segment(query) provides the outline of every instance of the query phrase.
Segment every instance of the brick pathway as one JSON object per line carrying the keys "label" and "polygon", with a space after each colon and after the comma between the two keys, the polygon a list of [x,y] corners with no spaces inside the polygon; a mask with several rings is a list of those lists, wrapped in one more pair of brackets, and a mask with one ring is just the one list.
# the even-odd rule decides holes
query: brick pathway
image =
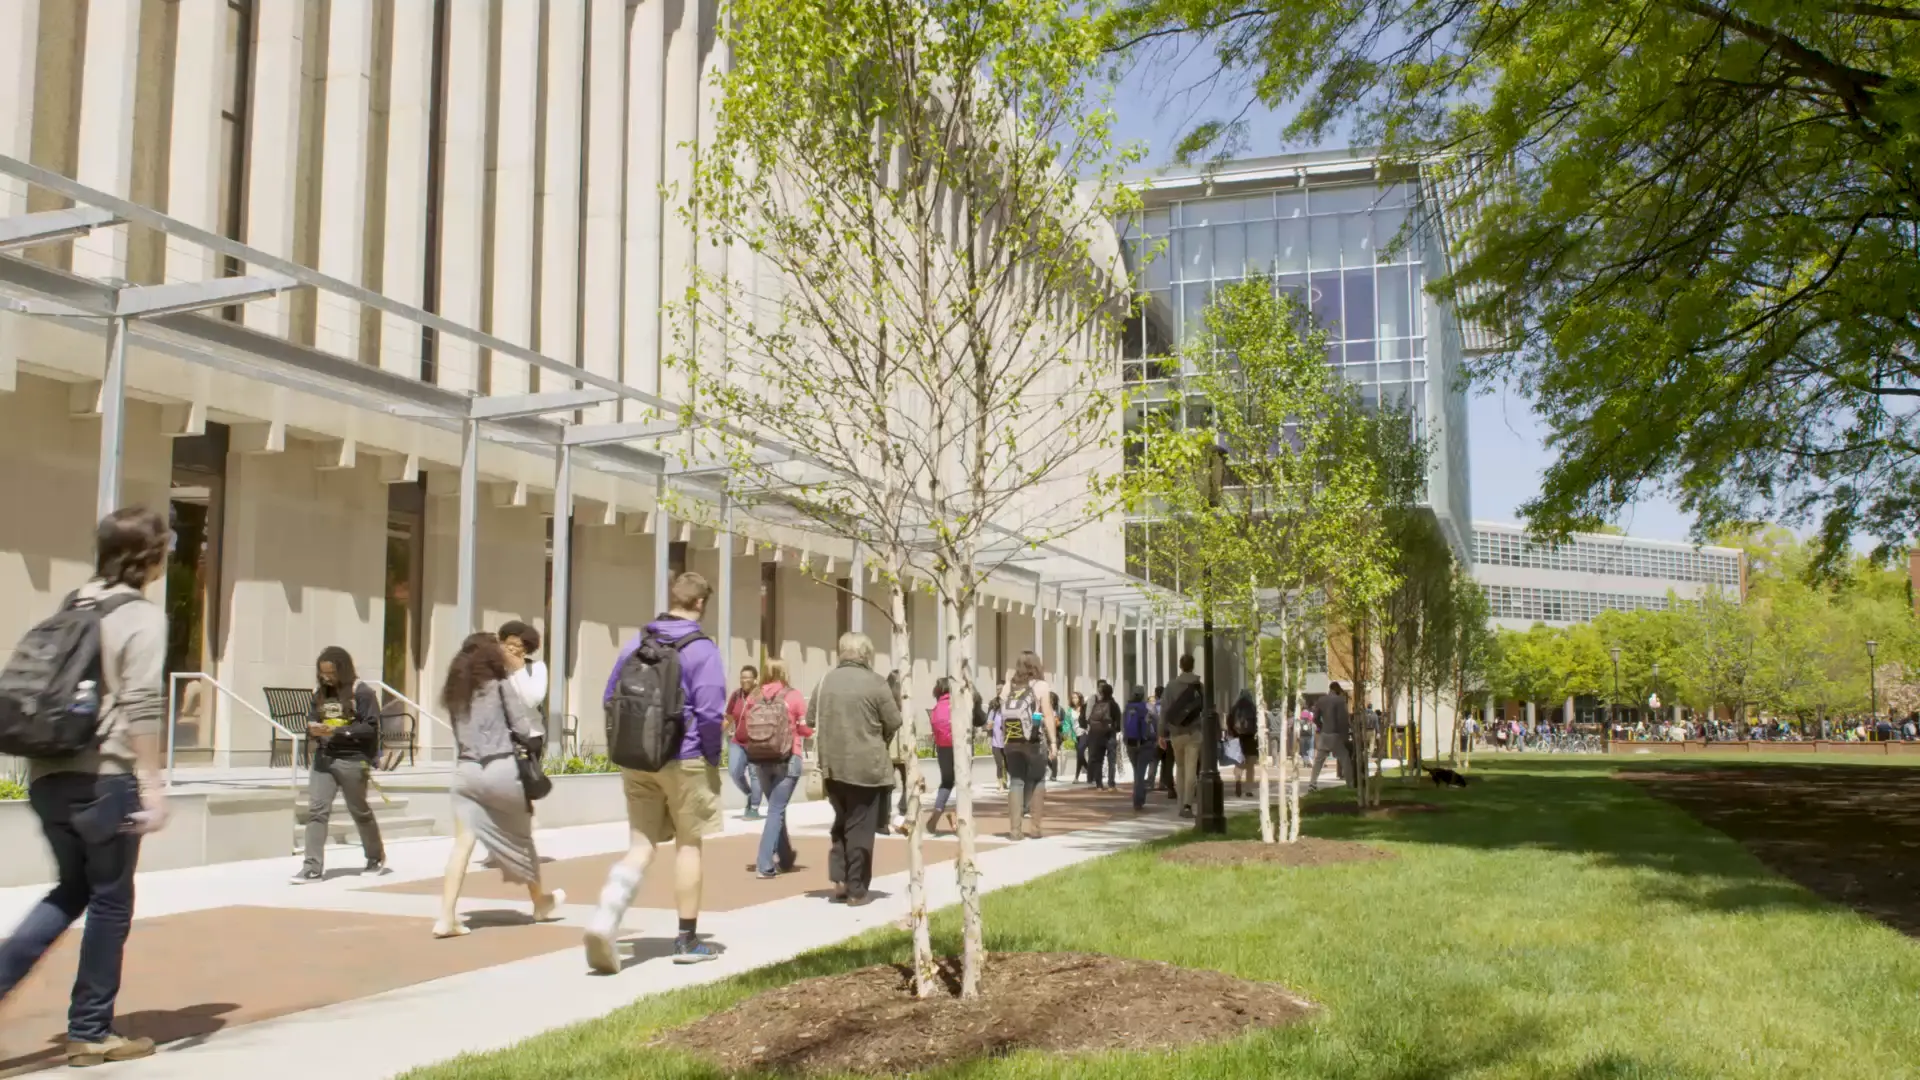
{"label": "brick pathway", "polygon": [[[664,962],[673,927],[670,851],[649,879],[626,923],[634,956],[621,977],[586,975],[578,937],[606,871],[626,844],[623,824],[548,831],[539,837],[547,879],[570,893],[563,923],[532,925],[524,890],[504,884],[497,872],[475,869],[469,876],[461,907],[475,933],[443,942],[429,936],[449,841],[436,839],[391,843],[391,877],[344,876],[311,887],[286,884],[295,861],[284,859],[141,875],[138,919],[130,939],[120,1013],[123,1030],[166,1041],[164,1052],[149,1061],[113,1067],[115,1077],[375,1079],[464,1052],[503,1046],[544,1030],[602,1014],[641,995],[727,977],[894,922],[905,915],[906,840],[883,837],[876,851],[875,904],[855,911],[825,903],[828,807],[806,803],[793,808],[792,827],[803,870],[764,882],[746,870],[757,848],[759,824],[730,813],[725,835],[709,839],[703,931],[726,950],[719,961],[689,969]],[[981,865],[987,889],[1006,887],[1176,828],[1171,805],[1160,799],[1136,816],[1125,797],[1056,785],[1048,797],[1046,839],[1011,845],[997,839],[1006,829],[1004,802],[984,792],[976,799],[983,830]],[[79,934],[71,933],[0,1009],[0,1077],[35,1071],[57,1062]],[[957,899],[951,866],[958,844],[943,838],[926,843],[931,901],[942,906]],[[38,887],[0,890],[0,926],[11,926],[42,893]]]}

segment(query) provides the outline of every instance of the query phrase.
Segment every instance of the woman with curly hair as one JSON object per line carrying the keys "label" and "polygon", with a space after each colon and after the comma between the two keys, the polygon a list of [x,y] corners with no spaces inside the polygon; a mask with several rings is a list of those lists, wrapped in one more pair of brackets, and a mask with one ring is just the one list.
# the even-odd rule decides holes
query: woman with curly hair
{"label": "woman with curly hair", "polygon": [[440,700],[451,720],[457,746],[457,759],[450,786],[456,832],[443,886],[442,913],[432,929],[436,938],[458,937],[470,932],[458,919],[457,904],[475,845],[484,844],[507,882],[527,887],[535,921],[553,921],[565,898],[563,890],[545,891],[541,884],[539,858],[533,841],[531,804],[521,784],[515,757],[520,748],[537,757],[541,749],[531,713],[521,695],[509,688],[509,660],[498,638],[489,632],[469,635],[450,665]]}

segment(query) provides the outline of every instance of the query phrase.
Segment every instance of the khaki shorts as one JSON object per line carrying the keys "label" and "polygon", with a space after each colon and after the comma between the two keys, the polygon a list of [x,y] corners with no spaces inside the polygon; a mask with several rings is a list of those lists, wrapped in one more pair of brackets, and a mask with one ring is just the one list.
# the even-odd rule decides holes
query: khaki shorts
{"label": "khaki shorts", "polygon": [[667,844],[681,838],[695,840],[719,832],[722,825],[720,810],[720,771],[702,758],[681,759],[656,773],[622,769],[623,786],[630,828],[656,844]]}

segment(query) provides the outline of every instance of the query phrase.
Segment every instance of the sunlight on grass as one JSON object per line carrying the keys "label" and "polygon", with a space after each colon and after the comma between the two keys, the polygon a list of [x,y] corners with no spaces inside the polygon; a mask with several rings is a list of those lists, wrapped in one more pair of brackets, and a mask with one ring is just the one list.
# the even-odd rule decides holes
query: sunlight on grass
{"label": "sunlight on grass", "polygon": [[[1387,796],[1446,803],[1449,812],[1376,819],[1308,817],[1307,834],[1377,843],[1398,859],[1306,869],[1179,867],[1159,860],[1163,845],[1121,853],[987,898],[988,948],[1087,951],[1144,957],[1286,984],[1327,1009],[1314,1024],[1171,1054],[1115,1054],[1060,1061],[1029,1054],[967,1063],[937,1075],[1000,1080],[1107,1076],[1363,1078],[1548,1077],[1584,1080],[1913,1076],[1920,1067],[1920,1026],[1911,1010],[1920,984],[1920,944],[1780,880],[1732,841],[1608,774],[1608,766],[1647,766],[1650,761],[1482,760],[1467,791],[1423,792],[1395,783]],[[889,930],[714,986],[644,1000],[608,1016],[512,1048],[408,1074],[416,1080],[720,1077],[695,1060],[641,1048],[654,1032],[731,1004],[761,987],[907,957],[906,936]],[[957,912],[936,916],[936,947],[958,951]],[[1254,821],[1238,818],[1234,835],[1252,836]]]}

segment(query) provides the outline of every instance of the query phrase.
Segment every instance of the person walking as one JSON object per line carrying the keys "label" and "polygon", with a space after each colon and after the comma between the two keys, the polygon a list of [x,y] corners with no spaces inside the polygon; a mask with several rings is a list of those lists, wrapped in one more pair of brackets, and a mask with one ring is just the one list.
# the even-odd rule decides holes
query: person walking
{"label": "person walking", "polygon": [[302,866],[291,879],[294,884],[310,884],[324,880],[324,857],[332,806],[336,793],[341,797],[357,830],[365,859],[365,874],[386,874],[383,837],[368,799],[373,761],[377,759],[380,734],[380,705],[374,688],[359,680],[351,655],[343,648],[332,645],[321,652],[316,662],[316,679],[307,728],[310,749],[309,814],[304,834]]}
{"label": "person walking", "polygon": [[[68,1065],[83,1067],[147,1057],[155,1052],[152,1038],[127,1038],[114,1030],[115,1009],[135,899],[134,881],[142,838],[164,827],[170,817],[161,770],[161,733],[165,716],[164,669],[168,635],[166,612],[141,592],[164,571],[173,536],[164,518],[141,507],[115,510],[97,525],[95,575],[63,604],[63,612],[90,608],[97,616],[98,666],[78,688],[98,697],[99,721],[86,747],[73,754],[28,760],[29,801],[49,846],[57,872],[56,883],[0,945],[0,1001],[4,1001],[75,921],[86,914],[71,992],[64,1051]],[[24,853],[11,848],[8,858],[24,858]]]}
{"label": "person walking", "polygon": [[872,670],[874,643],[863,633],[846,633],[837,642],[838,665],[823,678],[807,713],[807,723],[814,729],[825,790],[833,811],[828,875],[835,888],[833,902],[863,907],[869,901],[875,833],[887,821],[895,772],[888,747],[903,725],[897,699],[883,678]]}
{"label": "person walking", "polygon": [[1157,735],[1147,706],[1143,689],[1135,686],[1123,715],[1122,726],[1122,737],[1128,749],[1133,777],[1133,808],[1137,811],[1143,810],[1147,793],[1152,789],[1155,758],[1157,754]]}
{"label": "person walking", "polygon": [[1228,721],[1229,737],[1237,740],[1242,756],[1235,773],[1235,795],[1242,798],[1246,785],[1253,783],[1253,773],[1261,751],[1259,735],[1260,715],[1251,690],[1243,688],[1229,710]]}
{"label": "person walking", "polygon": [[954,811],[947,810],[947,804],[956,784],[955,761],[951,715],[951,686],[949,678],[943,677],[936,681],[934,688],[935,703],[929,715],[940,779],[930,820],[930,831],[938,833],[941,815],[948,816],[948,832],[957,832],[957,818]]}
{"label": "person walking", "polygon": [[746,808],[742,820],[761,820],[760,810],[763,794],[757,771],[750,768],[745,752],[739,749],[738,733],[748,706],[760,681],[758,669],[753,664],[741,667],[738,687],[728,700],[725,713],[725,731],[728,775],[732,783],[746,797]]}
{"label": "person walking", "polygon": [[621,970],[616,941],[622,921],[660,845],[674,844],[676,906],[679,920],[672,958],[677,965],[714,960],[718,951],[698,937],[697,926],[702,901],[704,838],[721,828],[719,797],[726,691],[720,650],[699,628],[712,592],[707,580],[696,572],[683,572],[674,579],[668,593],[669,610],[650,623],[618,656],[602,697],[610,712],[622,684],[623,668],[677,657],[679,722],[682,733],[677,758],[656,772],[621,769],[631,843],[626,856],[612,868],[583,938],[589,967],[605,975]]}
{"label": "person walking", "polygon": [[1097,682],[1095,699],[1084,707],[1086,720],[1083,726],[1082,739],[1087,746],[1086,758],[1091,769],[1091,782],[1096,789],[1114,790],[1117,784],[1117,777],[1111,769],[1111,748],[1121,726],[1120,708],[1114,698],[1111,684],[1103,680]]}
{"label": "person walking", "polygon": [[[1063,728],[1071,728],[1074,734],[1071,744],[1075,752],[1075,769],[1074,782],[1079,782],[1087,777],[1089,770],[1088,752],[1089,746],[1085,730],[1085,717],[1087,706],[1084,696],[1077,690],[1069,693],[1067,707],[1063,715]],[[1092,782],[1096,789],[1099,785],[1096,777]],[[1062,745],[1070,745],[1063,738]]]}
{"label": "person walking", "polygon": [[[903,712],[903,724],[888,743],[888,753],[895,772],[897,804],[893,810],[890,830],[906,836],[908,830],[906,816],[912,770],[918,769],[918,738],[911,719]],[[886,683],[898,709],[901,699],[901,676],[897,669],[887,674]]]}
{"label": "person walking", "polygon": [[1200,722],[1206,706],[1205,689],[1194,671],[1194,658],[1190,653],[1179,656],[1179,674],[1169,683],[1162,711],[1161,750],[1171,752],[1177,773],[1175,785],[1182,818],[1193,818],[1197,802],[1195,788],[1197,779],[1202,735]]}
{"label": "person walking", "polygon": [[1008,808],[1010,840],[1017,841],[1024,839],[1024,817],[1031,816],[1035,839],[1044,836],[1044,796],[1049,764],[1056,761],[1060,751],[1054,735],[1059,723],[1056,697],[1047,682],[1039,655],[1031,651],[1021,652],[1001,689],[1009,782]]}
{"label": "person walking", "polygon": [[538,629],[520,620],[511,620],[501,626],[496,635],[506,659],[509,688],[515,692],[529,711],[532,724],[544,741],[548,736],[545,719],[550,676],[546,664],[535,657],[543,643]]}
{"label": "person walking", "polygon": [[1317,791],[1321,772],[1330,753],[1335,757],[1338,778],[1351,787],[1355,782],[1351,747],[1352,725],[1349,704],[1342,684],[1335,682],[1330,685],[1329,692],[1321,697],[1314,708],[1318,729],[1315,739],[1315,754],[1309,769],[1309,793]]}
{"label": "person walking", "polygon": [[1008,777],[1005,750],[1006,741],[1003,704],[1003,697],[995,696],[988,707],[989,719],[989,734],[991,751],[994,762],[997,786],[999,793],[1004,794],[1008,792]]}
{"label": "person walking", "polygon": [[451,721],[456,747],[456,760],[449,787],[455,834],[443,881],[441,913],[432,929],[433,937],[446,939],[471,933],[458,917],[458,903],[475,845],[483,845],[508,884],[526,886],[535,923],[553,921],[566,896],[563,890],[546,891],[542,886],[539,857],[534,843],[532,805],[520,777],[517,757],[522,751],[538,759],[544,739],[520,689],[514,686],[508,651],[495,634],[470,634],[450,664],[439,700]]}
{"label": "person walking", "polygon": [[1063,709],[1057,692],[1050,691],[1048,702],[1054,728],[1053,745],[1059,748],[1059,752],[1047,761],[1047,771],[1049,780],[1058,780],[1059,760],[1066,750],[1077,746],[1079,739],[1077,724],[1077,715],[1071,708]]}
{"label": "person walking", "polygon": [[1156,774],[1152,783],[1165,793],[1169,801],[1177,800],[1178,796],[1175,786],[1175,763],[1168,740],[1168,729],[1163,720],[1166,687],[1156,687],[1147,702],[1157,740],[1154,762]]}
{"label": "person walking", "polygon": [[748,759],[757,777],[757,787],[763,795],[766,814],[754,870],[760,879],[770,879],[795,869],[796,856],[787,827],[788,806],[804,772],[804,740],[814,732],[806,723],[806,704],[801,694],[790,686],[787,668],[783,660],[771,659],[766,664],[765,676],[735,729],[735,749]]}

